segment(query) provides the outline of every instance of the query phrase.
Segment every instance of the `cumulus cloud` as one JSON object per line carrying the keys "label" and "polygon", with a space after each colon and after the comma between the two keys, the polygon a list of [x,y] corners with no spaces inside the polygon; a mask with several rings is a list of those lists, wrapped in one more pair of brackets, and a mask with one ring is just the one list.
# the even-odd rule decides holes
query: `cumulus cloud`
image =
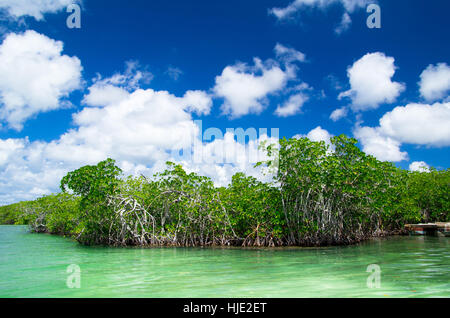
{"label": "cumulus cloud", "polygon": [[[193,114],[208,114],[212,105],[211,97],[204,91],[187,91],[181,98],[169,92],[138,88],[129,91],[123,88],[121,98],[117,100],[108,99],[97,90],[95,102],[102,101],[101,106],[89,105],[73,115],[74,128],[69,130],[58,138],[49,142],[35,141],[31,142],[27,139],[0,139],[0,205],[20,200],[30,200],[42,195],[57,191],[60,179],[68,172],[87,164],[94,164],[109,157],[115,159],[126,175],[151,175],[164,169],[166,160],[181,163],[187,170],[211,177],[217,185],[228,185],[234,172],[243,171],[260,179],[270,180],[270,175],[264,175],[262,170],[252,167],[257,161],[266,159],[265,155],[259,148],[260,142],[265,140],[276,144],[278,136],[268,138],[267,133],[262,133],[249,141],[240,140],[237,132],[229,132],[213,141],[203,140],[201,126],[193,119]],[[130,87],[131,83],[116,81],[121,87]],[[118,88],[111,79],[107,78],[108,85]],[[134,76],[129,76],[129,81],[133,81]],[[92,86],[88,94],[92,96]],[[110,93],[104,89],[103,94]],[[86,96],[85,101],[92,100]],[[95,81],[93,87],[99,84]]]}
{"label": "cumulus cloud", "polygon": [[[95,108],[86,108],[75,116],[78,127],[67,132],[58,139],[48,143],[42,142],[30,142],[26,139],[0,140],[0,205],[20,200],[28,200],[56,191],[60,180],[67,172],[87,164],[94,164],[109,157],[116,159],[126,175],[135,175],[144,174],[149,176],[164,169],[166,160],[181,163],[188,172],[195,172],[212,178],[217,186],[226,186],[231,180],[232,175],[242,171],[261,180],[270,181],[271,175],[253,166],[256,162],[267,159],[266,155],[258,148],[262,141],[276,144],[279,139],[264,134],[244,144],[236,140],[235,133],[227,132],[223,138],[218,138],[211,142],[202,141],[199,128],[187,112],[182,109],[185,104],[184,98],[178,98],[165,92],[157,92],[150,90],[138,90],[130,95],[128,100],[101,108],[96,113],[92,112]],[[159,115],[168,110],[175,112],[174,117],[161,122],[161,116],[157,116],[152,120],[150,114],[156,111]],[[189,155],[178,155],[181,149],[189,151]],[[163,109],[159,112],[153,107],[163,105]]]}
{"label": "cumulus cloud", "polygon": [[148,67],[142,67],[138,61],[130,61],[125,62],[125,70],[123,73],[117,72],[112,76],[107,78],[103,78],[100,74],[97,74],[97,77],[93,79],[93,83],[101,85],[112,85],[126,89],[127,91],[131,91],[141,87],[142,84],[148,84],[153,80],[153,75],[149,70],[148,72]]}
{"label": "cumulus cloud", "polygon": [[335,110],[331,113],[330,118],[332,121],[336,122],[341,119],[347,116],[348,112],[348,108],[344,106],[344,107],[339,108]]}
{"label": "cumulus cloud", "polygon": [[58,182],[64,175],[69,166],[60,162],[51,162],[43,159],[43,152],[45,148],[45,143],[39,142],[31,142],[26,138],[21,139],[14,139],[0,140],[0,175],[0,205],[6,204],[22,200],[30,200],[42,195],[49,194],[58,187]]}
{"label": "cumulus cloud", "polygon": [[[88,164],[94,164],[109,157],[115,159],[126,175],[144,174],[149,175],[162,170],[168,160],[180,163],[188,170],[209,176],[219,185],[227,185],[234,173],[241,171],[267,181],[271,177],[263,174],[261,169],[252,167],[255,162],[266,159],[259,148],[260,142],[266,140],[276,144],[279,135],[269,138],[266,133],[260,133],[260,137],[240,140],[238,136],[228,133],[224,137],[204,142],[199,124],[194,119],[194,113],[198,116],[209,114],[213,104],[211,95],[204,91],[188,90],[181,97],[166,91],[159,91],[142,86],[150,83],[153,76],[136,62],[128,62],[125,71],[116,73],[109,77],[96,76],[83,99],[84,108],[73,115],[73,127],[57,138],[49,142],[28,140],[28,138],[0,140],[0,204],[32,199],[58,190],[59,181],[67,172]],[[33,72],[31,76],[20,75],[11,87],[4,79],[1,83],[2,92],[12,92],[23,98],[30,98],[13,111],[23,111],[33,106],[32,111],[19,118],[23,120],[39,112],[58,108],[65,96],[81,82],[81,64],[78,59],[61,55],[62,43],[54,41],[33,31],[24,34],[11,36],[2,46],[1,54],[14,52],[25,62],[29,56],[28,72]],[[283,89],[296,72],[288,64],[298,61],[293,50],[279,52],[284,67],[277,61],[270,60],[263,62],[255,58],[255,66],[229,66],[232,75],[248,80],[236,98],[225,93],[235,94],[234,90],[227,91],[227,70],[218,81],[215,92],[222,92],[224,99],[234,106],[241,101],[250,109],[255,106],[264,104],[265,96]],[[53,105],[37,93],[18,90],[22,86],[36,88],[38,84],[46,93],[44,97],[49,98],[49,92],[53,93]],[[310,87],[304,83],[292,89],[296,94]],[[225,153],[227,160],[217,161],[219,153]],[[6,104],[3,98],[2,110],[5,117]],[[16,74],[21,74],[22,69],[16,64]],[[64,74],[56,76],[60,66]],[[18,125],[22,120],[9,121]],[[1,67],[7,69],[6,59]],[[237,88],[242,88],[242,82],[238,82]],[[74,69],[79,71],[72,77]],[[28,83],[33,79],[37,79],[35,83]],[[65,89],[57,90],[63,84]],[[200,155],[200,162],[194,159]],[[37,60],[38,67],[32,64]],[[250,96],[244,95],[250,90]]]}
{"label": "cumulus cloud", "polygon": [[104,79],[99,73],[93,80],[93,85],[88,88],[89,94],[85,95],[83,102],[84,104],[92,106],[105,106],[116,101],[116,102],[124,99],[128,96],[128,93],[138,88],[142,84],[149,84],[153,78],[153,74],[145,68],[141,69],[139,62],[135,61],[126,61],[126,69],[124,73],[116,73],[110,77]]}
{"label": "cumulus cloud", "polygon": [[166,91],[155,91],[151,89],[138,89],[128,94],[126,99],[119,100],[101,108],[86,108],[74,115],[74,122],[79,128],[75,131],[71,131],[62,136],[61,140],[54,144],[56,159],[67,160],[71,159],[65,157],[65,151],[59,152],[61,146],[77,148],[81,143],[87,152],[85,157],[92,157],[92,161],[97,161],[106,154],[116,158],[121,158],[131,162],[152,163],[165,157],[164,151],[180,149],[189,146],[198,134],[198,128],[192,120],[191,112],[208,113],[212,104],[211,100],[206,93],[198,91],[187,91],[183,97],[175,96]]}
{"label": "cumulus cloud", "polygon": [[274,49],[276,60],[270,59],[264,62],[258,58],[253,59],[255,65],[249,65],[245,63],[238,63],[232,66],[228,66],[223,70],[222,74],[216,77],[213,90],[215,97],[223,98],[224,102],[221,108],[223,113],[233,118],[237,118],[249,114],[260,114],[267,106],[269,96],[277,94],[287,95],[292,94],[288,99],[283,106],[278,107],[276,114],[282,116],[289,116],[298,113],[303,103],[308,99],[305,93],[299,95],[299,91],[311,90],[308,84],[303,82],[293,87],[288,87],[289,81],[298,81],[297,74],[298,68],[297,64],[306,60],[305,54],[295,49],[278,43]]}
{"label": "cumulus cloud", "polygon": [[[34,196],[38,193],[44,194],[56,190],[60,178],[66,173],[83,165],[96,163],[109,157],[117,159],[120,165],[125,168],[127,174],[132,174],[151,171],[170,158],[175,151],[190,146],[199,133],[198,127],[192,119],[190,111],[199,97],[187,93],[181,98],[164,91],[144,90],[138,89],[121,100],[102,107],[87,107],[74,115],[75,128],[68,131],[58,139],[50,142],[29,142],[25,140],[7,140],[0,143],[2,168],[0,172],[1,195],[0,200],[7,201],[11,195],[16,199],[30,199],[34,194],[26,194],[35,188]],[[202,104],[199,109],[205,109]]]}
{"label": "cumulus cloud", "polygon": [[21,130],[25,121],[39,113],[46,112],[64,107],[68,104],[63,100],[73,91],[81,88],[81,76],[82,68],[80,60],[76,57],[70,57],[62,54],[63,48],[63,43],[49,38],[34,31],[27,31],[22,34],[9,34],[0,46],[0,120],[7,122],[10,127],[17,130]]}
{"label": "cumulus cloud", "polygon": [[326,144],[330,145],[331,143],[331,139],[332,135],[326,130],[321,128],[323,127],[319,126],[314,129],[310,131],[307,135],[308,138],[312,141],[318,142],[321,141],[325,141]]}
{"label": "cumulus cloud", "polygon": [[84,104],[97,107],[101,106],[105,106],[115,101],[120,101],[126,99],[128,96],[128,92],[126,89],[109,84],[105,84],[100,82],[95,83],[95,84],[88,88],[89,94],[85,95],[83,102]]}
{"label": "cumulus cloud", "polygon": [[286,117],[290,116],[295,115],[301,112],[301,109],[304,103],[310,99],[306,95],[302,93],[298,93],[298,94],[291,95],[287,101],[282,105],[279,105],[276,110],[275,113],[278,117]]}
{"label": "cumulus cloud", "polygon": [[406,152],[402,152],[400,148],[401,147],[401,143],[391,137],[385,136],[379,128],[363,127],[358,127],[353,131],[354,135],[361,143],[363,147],[363,151],[370,155],[375,156],[378,160],[382,161],[399,162],[404,160],[408,160],[408,155]]}
{"label": "cumulus cloud", "polygon": [[195,112],[198,115],[209,115],[211,110],[212,104],[211,96],[205,92],[200,90],[192,91],[193,90],[185,92],[184,98],[187,111]]}
{"label": "cumulus cloud", "polygon": [[313,129],[307,134],[306,135],[300,134],[293,136],[293,138],[303,138],[305,137],[312,141],[317,142],[325,141],[323,142],[330,147],[329,151],[334,151],[333,146],[331,143],[331,138],[334,136],[326,130],[324,129],[320,126],[317,127]]}
{"label": "cumulus cloud", "polygon": [[409,167],[409,170],[413,172],[428,172],[430,171],[430,167],[426,162],[422,161],[415,161],[417,162],[412,162]]}
{"label": "cumulus cloud", "polygon": [[445,63],[440,63],[436,65],[430,65],[424,70],[420,76],[421,79],[419,83],[421,96],[430,102],[443,99],[447,97],[450,90],[450,67]]}
{"label": "cumulus cloud", "polygon": [[394,62],[394,58],[386,56],[384,53],[378,52],[367,54],[353,64],[347,71],[350,83],[351,89],[339,95],[339,99],[346,97],[351,98],[353,111],[364,111],[378,108],[380,104],[387,103],[391,103],[395,102],[397,98],[405,89],[405,84],[391,81],[396,69]]}
{"label": "cumulus cloud", "polygon": [[258,114],[262,112],[267,103],[267,95],[278,92],[284,88],[289,79],[292,75],[289,70],[284,70],[276,63],[263,63],[259,58],[254,58],[254,66],[250,66],[242,63],[232,66],[227,66],[223,71],[221,75],[216,77],[215,84],[213,90],[216,96],[224,99],[224,103],[221,108],[224,114],[230,115],[234,119],[251,113]]}
{"label": "cumulus cloud", "polygon": [[7,15],[15,19],[22,17],[33,17],[38,21],[44,19],[44,14],[49,13],[55,13],[66,9],[70,4],[82,2],[78,0],[13,0],[0,0],[0,11],[2,10],[6,12]]}
{"label": "cumulus cloud", "polygon": [[0,167],[4,166],[7,163],[11,156],[13,154],[19,150],[24,148],[24,144],[23,140],[19,139],[13,139],[1,140],[0,138]]}
{"label": "cumulus cloud", "polygon": [[[268,170],[254,167],[257,162],[268,160],[266,152],[260,149],[261,143],[278,145],[279,140],[277,134],[270,136],[264,133],[258,136],[256,135],[247,142],[240,140],[243,136],[242,132],[245,134],[245,131],[240,132],[238,128],[232,132],[228,132],[221,138],[217,138],[211,142],[203,142],[199,145],[194,146],[193,161],[180,160],[184,167],[189,171],[195,172],[210,177],[214,181],[216,186],[227,186],[231,181],[232,176],[238,172],[243,172],[260,180],[270,182],[273,176]],[[197,157],[202,160],[196,160]]]}
{"label": "cumulus cloud", "polygon": [[444,147],[450,145],[450,103],[437,103],[433,105],[421,104],[409,104],[405,106],[399,106],[387,113],[380,119],[380,123],[378,127],[365,127],[357,126],[354,131],[354,135],[362,142],[365,151],[381,160],[397,162],[409,159],[407,153],[400,150],[402,144],[409,144],[430,147]]}
{"label": "cumulus cloud", "polygon": [[380,120],[380,128],[383,133],[403,143],[437,147],[450,146],[450,103],[436,103],[432,105],[424,104],[409,104],[405,106],[400,106],[395,108],[390,112],[386,113]]}

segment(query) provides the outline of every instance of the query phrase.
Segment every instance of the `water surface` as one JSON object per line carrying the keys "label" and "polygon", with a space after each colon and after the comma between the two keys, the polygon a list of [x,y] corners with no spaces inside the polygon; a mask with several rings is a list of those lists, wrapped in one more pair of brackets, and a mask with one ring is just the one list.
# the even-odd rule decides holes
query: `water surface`
{"label": "water surface", "polygon": [[[375,240],[354,246],[321,248],[251,249],[223,248],[125,248],[83,247],[69,239],[49,235],[28,233],[27,228],[22,226],[0,226],[0,297],[450,297],[450,250],[449,238],[431,237],[393,237]],[[66,271],[71,263],[81,268],[81,289],[68,289],[66,282],[69,275]],[[367,280],[370,274],[365,271],[370,264],[377,264],[381,269],[381,288],[367,288]]]}

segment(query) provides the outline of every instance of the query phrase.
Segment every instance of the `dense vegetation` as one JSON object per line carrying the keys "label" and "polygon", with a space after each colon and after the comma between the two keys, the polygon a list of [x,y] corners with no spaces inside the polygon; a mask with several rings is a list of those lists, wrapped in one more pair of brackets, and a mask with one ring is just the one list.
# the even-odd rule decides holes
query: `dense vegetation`
{"label": "dense vegetation", "polygon": [[0,221],[4,223],[29,224],[32,230],[74,237],[82,244],[91,245],[101,244],[118,246],[139,245],[209,246],[213,245],[266,246],[351,244],[371,237],[401,231],[405,223],[436,221],[449,221],[450,201],[450,171],[410,172],[396,168],[393,164],[379,161],[361,151],[356,145],[356,140],[341,136],[333,138],[331,149],[323,142],[312,142],[306,138],[281,140],[278,148],[270,144],[264,148],[270,156],[278,160],[257,163],[277,172],[272,183],[264,183],[240,173],[236,174],[228,187],[217,188],[209,178],[186,172],[179,165],[168,163],[167,170],[149,179],[143,176],[122,178],[121,171],[110,158],[94,166],[86,166],[70,173],[61,180],[61,193],[44,197],[34,201],[0,207]]}

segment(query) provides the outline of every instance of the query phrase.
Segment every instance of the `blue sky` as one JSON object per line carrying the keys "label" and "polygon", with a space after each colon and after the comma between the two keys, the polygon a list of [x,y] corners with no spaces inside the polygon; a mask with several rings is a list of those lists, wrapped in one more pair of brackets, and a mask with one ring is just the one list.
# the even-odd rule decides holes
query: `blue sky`
{"label": "blue sky", "polygon": [[[59,178],[71,169],[110,157],[116,158],[127,174],[152,173],[163,167],[175,142],[187,147],[190,141],[179,141],[196,129],[190,123],[201,118],[203,129],[216,127],[225,133],[226,128],[279,128],[281,136],[307,135],[318,140],[345,133],[358,139],[362,149],[382,160],[388,160],[405,169],[428,165],[442,169],[448,168],[450,163],[449,44],[448,1],[397,0],[393,1],[346,0],[174,1],[125,1],[83,0],[80,29],[69,29],[66,25],[68,0],[6,2],[0,2],[0,126],[0,204],[31,198],[57,190]],[[208,175],[223,185],[239,169],[258,176],[250,166],[236,161],[226,167],[221,163],[185,163],[187,169]],[[381,29],[368,29],[366,6],[377,2],[381,10]],[[337,32],[344,16],[352,20]],[[341,116],[329,117],[336,109],[341,109]],[[124,112],[124,121],[116,112]]]}

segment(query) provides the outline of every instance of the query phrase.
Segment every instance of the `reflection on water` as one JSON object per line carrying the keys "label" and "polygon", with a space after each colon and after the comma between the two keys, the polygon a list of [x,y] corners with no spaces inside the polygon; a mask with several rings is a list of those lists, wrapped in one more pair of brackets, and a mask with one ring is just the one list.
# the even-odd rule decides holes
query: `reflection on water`
{"label": "reflection on water", "polygon": [[[318,248],[254,249],[220,248],[209,249],[195,248],[123,248],[83,247],[70,240],[55,236],[28,233],[26,227],[0,226],[0,297],[450,297],[450,261],[449,238],[431,237],[394,237],[371,241],[357,246]],[[75,264],[81,268],[81,289],[71,289],[66,286],[67,266]],[[367,288],[367,279],[370,274],[365,271],[370,264],[378,264],[381,269],[381,288]]]}

